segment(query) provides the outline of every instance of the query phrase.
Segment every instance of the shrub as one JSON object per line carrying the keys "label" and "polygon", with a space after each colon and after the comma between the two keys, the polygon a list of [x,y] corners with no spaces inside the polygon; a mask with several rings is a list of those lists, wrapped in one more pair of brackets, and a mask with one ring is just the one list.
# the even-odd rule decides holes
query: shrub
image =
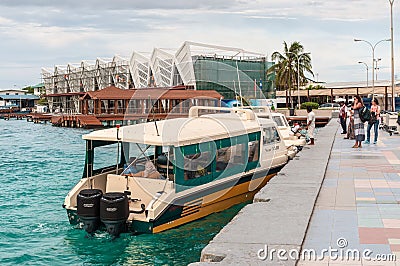
{"label": "shrub", "polygon": [[301,109],[307,109],[308,105],[309,106],[313,109],[318,109],[319,105],[318,103],[312,102],[305,102],[301,104]]}

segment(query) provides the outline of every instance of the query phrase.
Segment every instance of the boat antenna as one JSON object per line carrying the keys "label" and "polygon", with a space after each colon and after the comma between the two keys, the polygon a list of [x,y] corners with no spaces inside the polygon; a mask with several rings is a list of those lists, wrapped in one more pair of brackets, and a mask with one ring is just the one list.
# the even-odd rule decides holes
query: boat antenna
{"label": "boat antenna", "polygon": [[149,99],[149,103],[151,106],[151,110],[153,115],[153,119],[155,126],[157,134],[158,137],[159,135],[158,127],[156,122],[155,117],[154,107],[151,102],[151,98],[150,95],[148,95]]}
{"label": "boat antenna", "polygon": [[236,89],[235,80],[233,80],[234,92],[235,96],[235,100],[237,100],[237,94]]}
{"label": "boat antenna", "polygon": [[236,61],[236,71],[238,78],[239,88],[240,104],[242,106],[243,106],[243,102],[242,91],[242,87],[240,85],[239,69],[237,62],[237,59]]}
{"label": "boat antenna", "polygon": [[243,99],[241,89],[241,87],[239,73],[238,64],[236,59],[236,68],[238,80],[239,91],[240,97],[241,106],[243,106]]}
{"label": "boat antenna", "polygon": [[116,169],[116,173],[118,176],[119,166],[119,160],[120,146],[120,142],[121,138],[119,138],[119,134],[120,124],[118,124],[116,125],[117,131],[117,158]]}

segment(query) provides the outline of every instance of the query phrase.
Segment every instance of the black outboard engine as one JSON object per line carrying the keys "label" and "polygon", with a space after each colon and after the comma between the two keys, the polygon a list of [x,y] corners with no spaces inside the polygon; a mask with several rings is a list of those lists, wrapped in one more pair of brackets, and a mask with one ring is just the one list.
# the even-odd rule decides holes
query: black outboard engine
{"label": "black outboard engine", "polygon": [[79,218],[83,223],[85,231],[90,234],[92,234],[96,231],[100,224],[100,200],[102,196],[102,191],[98,189],[85,189],[80,191],[77,197],[77,214]]}
{"label": "black outboard engine", "polygon": [[118,237],[121,232],[125,230],[126,222],[129,216],[129,200],[125,193],[113,192],[109,193],[105,193],[102,197],[100,201],[100,219],[105,225],[108,233],[114,237]]}

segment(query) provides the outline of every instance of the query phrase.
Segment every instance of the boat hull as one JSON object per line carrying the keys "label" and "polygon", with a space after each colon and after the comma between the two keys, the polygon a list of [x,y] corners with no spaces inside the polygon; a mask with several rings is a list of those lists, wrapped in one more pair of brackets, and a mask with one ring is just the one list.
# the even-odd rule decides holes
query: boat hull
{"label": "boat hull", "polygon": [[[251,202],[255,194],[283,167],[279,167],[266,172],[260,172],[257,174],[250,174],[244,175],[234,184],[227,183],[202,191],[198,191],[178,199],[165,208],[165,211],[154,220],[149,222],[136,220],[128,221],[127,231],[139,234],[148,233],[157,233],[191,222],[209,215],[213,213],[220,212],[240,203]],[[75,210],[67,210],[69,220],[71,224],[77,224],[80,222]],[[250,187],[253,187],[250,192]]]}

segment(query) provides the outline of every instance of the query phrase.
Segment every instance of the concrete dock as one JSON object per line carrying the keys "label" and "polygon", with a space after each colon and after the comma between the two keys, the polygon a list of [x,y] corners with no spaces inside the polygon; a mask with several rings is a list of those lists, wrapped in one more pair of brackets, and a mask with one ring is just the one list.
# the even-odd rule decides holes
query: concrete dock
{"label": "concrete dock", "polygon": [[[217,264],[226,265],[390,265],[396,265],[393,256],[400,252],[400,177],[400,136],[391,136],[381,130],[377,145],[366,145],[361,149],[352,149],[354,141],[343,139],[337,122],[333,118],[327,126],[319,130],[315,146],[308,146],[299,154],[299,158],[292,161],[255,196],[254,203],[246,206],[214,238],[202,251],[201,261],[195,265]],[[351,258],[356,251],[360,252],[361,258]],[[366,257],[362,257],[365,250],[370,251]],[[377,254],[384,258],[377,259]],[[347,254],[350,249],[353,253]]]}
{"label": "concrete dock", "polygon": [[324,177],[335,135],[339,124],[333,120],[325,127],[320,129],[316,138],[316,145],[304,147],[300,154],[300,158],[296,158],[290,162],[262,189],[255,196],[254,203],[245,206],[231,222],[225,226],[203,250],[201,257],[202,262],[219,262],[226,264],[295,265],[296,261],[289,261],[265,260],[259,259],[257,253],[266,246],[270,249],[283,249],[300,251],[314,206],[318,194]]}

